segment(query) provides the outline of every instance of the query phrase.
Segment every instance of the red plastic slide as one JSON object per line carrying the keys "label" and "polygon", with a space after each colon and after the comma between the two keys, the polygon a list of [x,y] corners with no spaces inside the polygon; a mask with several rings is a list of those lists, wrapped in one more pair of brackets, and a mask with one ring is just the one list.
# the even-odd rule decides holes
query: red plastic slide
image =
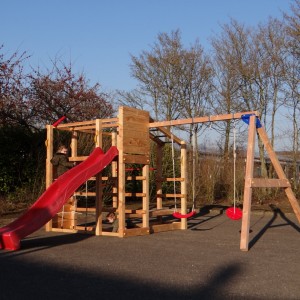
{"label": "red plastic slide", "polygon": [[91,177],[103,170],[118,154],[118,149],[113,146],[104,154],[101,148],[96,148],[87,159],[75,167],[60,176],[39,198],[26,212],[13,222],[0,229],[0,249],[17,250],[20,248],[20,240],[39,229],[54,217],[73,194],[79,186]]}

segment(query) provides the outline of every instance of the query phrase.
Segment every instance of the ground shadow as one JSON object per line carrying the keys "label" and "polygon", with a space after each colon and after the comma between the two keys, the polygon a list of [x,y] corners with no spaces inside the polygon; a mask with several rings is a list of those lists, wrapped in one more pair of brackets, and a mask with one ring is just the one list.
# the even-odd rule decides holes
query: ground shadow
{"label": "ground shadow", "polygon": [[1,282],[1,295],[2,299],[98,299],[162,299],[168,300],[181,299],[232,299],[227,291],[227,286],[238,277],[242,275],[242,268],[237,264],[229,264],[221,266],[212,273],[207,282],[203,282],[203,278],[199,278],[199,285],[191,286],[185,282],[176,286],[163,278],[158,282],[154,276],[151,281],[140,276],[135,279],[113,274],[108,270],[96,271],[84,269],[75,269],[71,266],[57,265],[57,261],[53,264],[32,262],[29,258],[12,255],[8,257],[0,255],[1,272],[5,275]]}
{"label": "ground shadow", "polygon": [[[224,214],[224,213],[228,207],[227,206],[217,205],[208,205],[203,207],[198,211],[200,212],[196,214],[191,218],[189,218],[188,223],[188,229],[195,231],[204,231],[211,230],[216,227],[224,223],[224,221],[220,224],[215,225],[209,228],[198,228],[198,226],[211,220],[219,217]],[[212,211],[215,211],[215,213],[211,215]],[[205,217],[205,219],[198,219],[202,217]]]}
{"label": "ground shadow", "polygon": [[[279,208],[274,205],[270,205],[271,211],[272,209],[273,214],[271,218],[267,223],[252,239],[249,243],[249,249],[251,249],[265,233],[269,228],[283,226],[289,226],[293,227],[296,231],[300,232],[300,227],[290,220]],[[286,222],[285,224],[273,225],[272,225],[274,222],[278,217],[281,217]]]}

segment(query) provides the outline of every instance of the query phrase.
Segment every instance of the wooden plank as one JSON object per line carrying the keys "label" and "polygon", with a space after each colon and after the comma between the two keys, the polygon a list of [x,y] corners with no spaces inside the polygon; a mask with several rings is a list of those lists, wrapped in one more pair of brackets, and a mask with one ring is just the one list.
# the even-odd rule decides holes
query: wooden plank
{"label": "wooden plank", "polygon": [[74,195],[77,196],[85,196],[89,197],[96,196],[96,192],[92,192],[78,191],[79,192],[75,192]]}
{"label": "wooden plank", "polygon": [[[103,196],[103,191],[102,176],[102,172],[100,172],[96,174],[96,204],[95,202],[96,208],[95,222],[96,224],[95,231],[95,235],[98,236],[101,234],[102,230],[102,214],[103,200],[102,202]],[[96,119],[95,130],[95,147],[99,147],[102,148],[103,146],[102,125],[102,120],[98,119]]]}
{"label": "wooden plank", "polygon": [[[187,151],[185,142],[182,141],[181,144],[181,177],[182,179],[186,179],[187,177]],[[182,193],[183,197],[181,197],[181,214],[184,215],[187,213],[187,185],[186,180],[182,180],[180,184],[181,188],[181,195]],[[182,230],[186,230],[187,228],[187,218],[182,218],[181,221],[181,228]]]}
{"label": "wooden plank", "polygon": [[127,175],[126,180],[131,181],[131,180],[138,181],[145,180],[145,177],[143,176],[128,176]]}
{"label": "wooden plank", "polygon": [[[60,124],[57,128],[58,130],[65,131],[75,131],[88,133],[93,134],[95,130],[95,126],[94,125],[80,126],[71,127],[65,126],[60,126]],[[107,123],[102,125],[102,128],[114,128],[118,127],[118,123],[113,123],[109,124]],[[109,133],[106,134],[109,135]],[[66,125],[68,124],[63,124]]]}
{"label": "wooden plank", "polygon": [[78,230],[72,229],[67,229],[57,228],[53,227],[51,231],[55,232],[70,233],[78,233]]}
{"label": "wooden plank", "polygon": [[204,123],[218,121],[222,121],[236,119],[240,119],[243,115],[248,114],[252,114],[259,117],[259,113],[256,111],[249,111],[247,112],[243,112],[231,114],[218,115],[212,116],[199,117],[191,118],[166,121],[153,122],[149,123],[149,128],[163,127],[170,126],[182,125],[187,124]]}
{"label": "wooden plank", "polygon": [[96,208],[94,207],[87,208],[81,207],[77,207],[75,211],[78,212],[96,212]]}
{"label": "wooden plank", "polygon": [[255,116],[251,116],[249,121],[248,138],[247,160],[246,160],[245,183],[244,191],[243,212],[241,231],[240,249],[244,251],[248,251],[249,245],[250,218],[251,208],[252,193],[252,189],[249,184],[253,177],[254,163],[255,141],[256,127],[255,129],[256,118]]}
{"label": "wooden plank", "polygon": [[126,163],[146,164],[150,164],[150,156],[148,155],[136,155],[124,154],[123,157],[123,162]]}
{"label": "wooden plank", "polygon": [[151,233],[155,233],[168,231],[177,230],[181,229],[181,223],[179,222],[172,222],[174,223],[161,224],[157,224],[151,225],[150,223],[150,229]]}
{"label": "wooden plank", "polygon": [[95,227],[91,226],[86,226],[76,225],[75,229],[79,231],[88,231],[92,232],[90,231],[95,231]]}
{"label": "wooden plank", "polygon": [[146,213],[146,210],[140,209],[125,209],[125,213],[126,215],[131,213],[136,214],[142,214]]}
{"label": "wooden plank", "polygon": [[[118,186],[117,188],[118,180],[118,176],[117,172],[118,166],[118,162],[114,160],[111,164],[111,168],[112,176],[111,181],[112,179],[112,192],[117,195],[112,197],[113,203],[113,208],[117,208],[118,204],[118,194],[117,196],[118,190]],[[112,146],[117,146],[117,134],[116,132],[112,132],[111,141]]]}
{"label": "wooden plank", "polygon": [[174,209],[158,209],[156,210],[152,210],[149,212],[149,216],[152,217],[165,216],[172,215],[174,213]]}
{"label": "wooden plank", "polygon": [[249,185],[249,186],[254,187],[278,187],[276,188],[290,187],[290,184],[288,180],[286,179],[271,179],[257,178],[253,178],[251,179],[247,179],[250,180]]}
{"label": "wooden plank", "polygon": [[64,128],[71,127],[80,126],[95,125],[96,121],[94,120],[90,120],[88,121],[75,122],[67,123],[62,123],[57,126],[58,130],[60,128]]}
{"label": "wooden plank", "polygon": [[[47,132],[47,138],[45,142],[46,148],[46,156],[47,154],[46,161],[46,189],[52,184],[53,180],[53,166],[51,162],[51,160],[53,156],[53,127],[52,125],[48,125],[46,126]],[[47,231],[51,231],[52,229],[52,220],[50,220],[45,226],[45,230]]]}
{"label": "wooden plank", "polygon": [[135,228],[129,229],[125,229],[123,235],[124,237],[139,236],[144,235],[148,235],[150,234],[150,230],[149,227],[144,227],[140,228]]}
{"label": "wooden plank", "polygon": [[111,236],[118,237],[119,235],[119,234],[115,232],[101,231],[103,232],[99,235],[106,236]]}
{"label": "wooden plank", "polygon": [[131,139],[126,139],[123,146],[124,152],[124,153],[133,154],[145,155],[149,156],[150,152],[150,147],[145,143],[140,143],[140,141],[139,140]]}
{"label": "wooden plank", "polygon": [[86,160],[88,157],[89,156],[76,156],[72,157],[69,157],[69,161],[73,162],[82,161]]}
{"label": "wooden plank", "polygon": [[165,198],[174,198],[176,197],[181,198],[186,196],[183,194],[158,194],[155,196]]}
{"label": "wooden plank", "polygon": [[182,182],[186,179],[182,178],[158,178],[157,177],[156,182],[171,182],[175,181],[178,182]]}
{"label": "wooden plank", "polygon": [[[90,120],[88,121],[75,122],[69,123],[63,123],[58,125],[57,127],[58,129],[60,128],[77,127],[75,126],[81,127],[85,126],[94,125],[96,124],[96,120]],[[117,121],[118,123],[118,118],[111,118],[109,119],[101,119],[102,123],[106,125],[112,124],[113,126]]]}
{"label": "wooden plank", "polygon": [[118,200],[119,222],[119,230],[118,235],[119,237],[123,237],[124,232],[125,228],[125,187],[126,183],[125,170],[125,166],[124,149],[123,144],[124,140],[123,136],[124,132],[123,123],[124,114],[123,112],[124,110],[121,106],[119,109],[119,120],[120,124],[119,129],[119,137],[117,140],[117,146],[119,151],[118,162]]}
{"label": "wooden plank", "polygon": [[125,197],[145,197],[146,195],[146,193],[125,193]]}
{"label": "wooden plank", "polygon": [[143,154],[150,155],[150,143],[148,127],[149,121],[149,112],[139,110],[134,108],[124,107],[119,107],[119,141],[121,137],[121,142],[120,144],[124,153],[139,154]]}
{"label": "wooden plank", "polygon": [[149,205],[150,201],[149,188],[149,180],[150,182],[149,175],[150,172],[149,165],[144,165],[143,170],[143,175],[145,178],[142,183],[142,187],[144,195],[142,200],[143,208],[143,209],[146,213],[142,215],[143,221],[143,227],[149,227]]}

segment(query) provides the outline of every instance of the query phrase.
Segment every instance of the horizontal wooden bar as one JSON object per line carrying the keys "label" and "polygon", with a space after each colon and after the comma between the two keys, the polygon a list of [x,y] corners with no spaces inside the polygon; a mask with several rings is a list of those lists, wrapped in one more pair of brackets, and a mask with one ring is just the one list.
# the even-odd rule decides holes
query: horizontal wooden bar
{"label": "horizontal wooden bar", "polygon": [[112,236],[117,237],[120,235],[116,232],[102,231],[101,235],[104,236]]}
{"label": "horizontal wooden bar", "polygon": [[145,197],[146,195],[146,193],[125,193],[125,197],[129,197],[133,196],[134,197]]}
{"label": "horizontal wooden bar", "polygon": [[96,229],[92,226],[83,226],[79,225],[78,227],[78,224],[75,228],[77,229],[75,230],[86,231],[93,231]]}
{"label": "horizontal wooden bar", "polygon": [[92,192],[78,191],[79,192],[75,192],[74,195],[77,196],[82,196],[89,197],[96,196],[96,192]]}
{"label": "horizontal wooden bar", "polygon": [[251,181],[250,185],[252,187],[278,187],[282,188],[291,187],[290,183],[289,183],[288,179],[273,179],[257,178],[253,178],[249,180]]}
{"label": "horizontal wooden bar", "polygon": [[157,178],[156,181],[159,182],[171,182],[175,181],[182,182],[186,179],[182,178]]}
{"label": "horizontal wooden bar", "polygon": [[144,176],[128,176],[127,175],[126,180],[144,180],[147,178]]}
{"label": "horizontal wooden bar", "polygon": [[[96,124],[96,120],[90,120],[88,121],[77,122],[67,123],[63,123],[58,125],[57,128],[73,127],[78,126],[94,125]],[[118,122],[118,118],[112,118],[108,119],[100,119],[102,124],[103,125],[109,123],[113,123]]]}
{"label": "horizontal wooden bar", "polygon": [[146,235],[150,234],[150,228],[148,227],[142,227],[144,228],[139,228],[125,229],[123,233],[124,238],[125,237],[136,236],[142,235]]}
{"label": "horizontal wooden bar", "polygon": [[125,209],[125,214],[131,214],[129,213],[136,214],[145,214],[146,212],[146,210],[140,209]]}
{"label": "horizontal wooden bar", "polygon": [[79,156],[75,157],[69,157],[69,161],[73,162],[82,161],[86,160],[88,157],[89,156]]}
{"label": "horizontal wooden bar", "polygon": [[92,207],[87,208],[81,207],[77,207],[76,210],[76,212],[96,212],[96,208]]}
{"label": "horizontal wooden bar", "polygon": [[160,224],[150,225],[150,228],[151,232],[155,233],[167,231],[176,230],[181,229],[181,225],[180,222],[175,222],[171,223],[165,224]]}
{"label": "horizontal wooden bar", "polygon": [[149,217],[155,217],[168,215],[172,215],[174,213],[174,209],[158,209],[156,210],[150,211],[149,213]]}
{"label": "horizontal wooden bar", "polygon": [[243,112],[230,114],[218,115],[201,117],[197,117],[184,119],[173,120],[167,121],[162,121],[154,122],[149,124],[149,128],[172,126],[188,124],[202,123],[218,121],[222,121],[234,119],[241,119],[242,115],[249,114],[253,114],[259,117],[259,113],[256,111],[249,111],[247,112]]}
{"label": "horizontal wooden bar", "polygon": [[149,155],[138,155],[128,154],[124,154],[123,157],[123,162],[126,163],[146,164],[150,164],[150,160]]}
{"label": "horizontal wooden bar", "polygon": [[52,227],[51,231],[56,232],[71,233],[77,233],[78,231],[79,230],[71,229],[67,229]]}
{"label": "horizontal wooden bar", "polygon": [[156,196],[160,198],[175,198],[173,197],[182,198],[186,196],[183,194],[157,194]]}

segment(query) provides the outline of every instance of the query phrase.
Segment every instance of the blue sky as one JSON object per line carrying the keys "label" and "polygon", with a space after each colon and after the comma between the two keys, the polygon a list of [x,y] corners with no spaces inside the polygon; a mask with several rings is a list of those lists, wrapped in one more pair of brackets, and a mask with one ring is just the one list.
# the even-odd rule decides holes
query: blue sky
{"label": "blue sky", "polygon": [[266,22],[270,16],[281,18],[283,11],[289,13],[291,1],[287,0],[126,0],[49,0],[1,0],[1,15],[0,44],[4,44],[4,51],[9,54],[17,50],[22,51],[26,50],[31,54],[30,63],[34,66],[50,66],[50,60],[57,56],[67,63],[72,61],[76,69],[85,72],[86,76],[92,83],[99,82],[106,91],[118,89],[125,90],[131,90],[136,86],[136,82],[130,77],[130,54],[138,55],[144,50],[149,50],[151,45],[155,42],[158,34],[162,32],[169,32],[179,29],[182,35],[182,40],[186,46],[192,45],[198,38],[206,50],[209,46],[208,40],[220,31],[220,25],[229,22],[230,17],[252,27]]}

